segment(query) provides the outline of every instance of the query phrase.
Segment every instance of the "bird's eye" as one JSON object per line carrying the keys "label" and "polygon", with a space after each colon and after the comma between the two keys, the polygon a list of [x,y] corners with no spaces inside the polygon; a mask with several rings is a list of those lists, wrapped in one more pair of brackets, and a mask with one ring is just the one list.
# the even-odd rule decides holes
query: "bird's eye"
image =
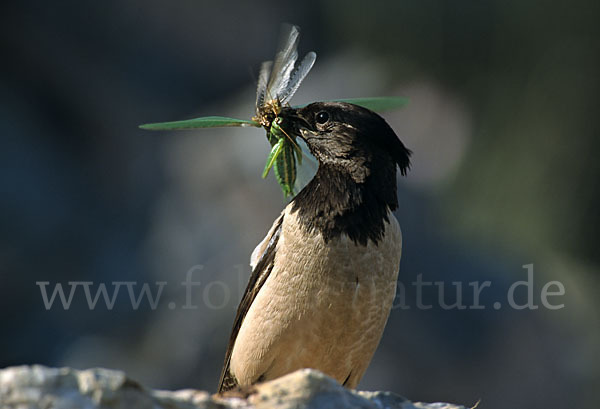
{"label": "bird's eye", "polygon": [[327,112],[323,111],[320,112],[316,114],[316,122],[320,124],[322,124],[326,123],[329,119],[329,115]]}

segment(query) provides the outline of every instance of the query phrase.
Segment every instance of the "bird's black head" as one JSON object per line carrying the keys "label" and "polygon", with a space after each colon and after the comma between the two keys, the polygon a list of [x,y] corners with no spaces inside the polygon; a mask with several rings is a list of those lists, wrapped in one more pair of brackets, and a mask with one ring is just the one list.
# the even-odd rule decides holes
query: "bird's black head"
{"label": "bird's black head", "polygon": [[346,169],[354,176],[357,182],[363,182],[365,177],[369,175],[374,168],[391,166],[395,169],[396,164],[400,169],[401,174],[405,175],[410,165],[409,159],[411,152],[403,144],[383,118],[374,112],[362,107],[352,104],[340,102],[316,102],[301,108],[282,112],[282,116],[289,116],[296,128],[295,132],[305,140],[311,152],[321,164],[335,165]]}
{"label": "bird's black head", "polygon": [[396,168],[400,168],[401,173],[405,175],[410,165],[409,159],[411,152],[402,143],[388,124],[378,114],[356,105],[339,102],[316,102],[301,108],[284,108],[280,115],[283,119],[283,126],[304,139],[310,150],[319,162],[319,168],[314,178],[293,200],[293,211],[298,211],[300,219],[309,230],[315,229],[321,232],[326,241],[343,233],[358,243],[365,244],[370,239],[377,243],[383,234],[389,211],[397,209]]}

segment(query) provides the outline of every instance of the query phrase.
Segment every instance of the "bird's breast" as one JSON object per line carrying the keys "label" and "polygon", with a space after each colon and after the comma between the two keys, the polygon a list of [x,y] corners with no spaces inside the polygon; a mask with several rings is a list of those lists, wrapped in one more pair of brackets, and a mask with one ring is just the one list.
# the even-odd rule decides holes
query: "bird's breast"
{"label": "bird's breast", "polygon": [[399,226],[393,214],[389,212],[383,239],[376,244],[370,240],[366,246],[354,243],[345,234],[325,242],[321,234],[315,231],[309,233],[289,207],[285,211],[272,271],[248,311],[235,342],[231,358],[231,369],[241,385],[274,378],[300,368],[308,367],[318,369],[351,387],[355,387],[365,371],[378,344],[394,298],[401,251],[401,235]]}

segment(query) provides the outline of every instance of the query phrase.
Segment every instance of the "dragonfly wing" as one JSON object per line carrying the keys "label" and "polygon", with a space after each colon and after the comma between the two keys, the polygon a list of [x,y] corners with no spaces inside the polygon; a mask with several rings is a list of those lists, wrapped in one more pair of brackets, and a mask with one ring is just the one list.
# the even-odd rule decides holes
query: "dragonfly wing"
{"label": "dragonfly wing", "polygon": [[138,126],[142,129],[151,130],[167,130],[190,129],[202,128],[225,127],[233,127],[237,126],[242,127],[249,126],[258,127],[262,126],[257,122],[250,120],[245,120],[233,118],[216,116],[210,116],[208,117],[204,117],[186,120],[167,122],[146,124]]}
{"label": "dragonfly wing", "polygon": [[316,59],[316,53],[311,51],[307,54],[293,73],[289,82],[287,86],[279,95],[281,103],[284,104],[288,102],[295,93],[306,76],[311,69]]}
{"label": "dragonfly wing", "polygon": [[268,98],[273,99],[277,98],[282,89],[286,87],[288,83],[298,55],[297,50],[297,46],[299,39],[299,31],[298,27],[292,25],[290,26],[284,26],[284,30],[289,30],[286,36],[282,37],[283,41],[277,53],[273,64],[270,78],[267,87]]}
{"label": "dragonfly wing", "polygon": [[274,63],[271,61],[266,61],[262,63],[258,80],[257,88],[256,103],[256,113],[260,117],[259,108],[263,106],[265,101],[265,97],[267,89],[267,85],[272,67]]}

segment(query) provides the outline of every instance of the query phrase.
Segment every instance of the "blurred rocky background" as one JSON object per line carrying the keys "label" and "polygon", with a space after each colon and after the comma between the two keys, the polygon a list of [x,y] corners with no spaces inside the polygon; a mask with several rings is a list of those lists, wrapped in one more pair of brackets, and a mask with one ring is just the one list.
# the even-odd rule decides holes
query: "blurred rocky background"
{"label": "blurred rocky background", "polygon": [[[138,124],[210,115],[248,118],[253,115],[254,86],[260,62],[273,57],[282,21],[301,26],[300,52],[317,51],[317,62],[292,103],[347,97],[401,95],[411,98],[409,107],[383,115],[414,154],[412,171],[399,181],[400,207],[396,214],[405,234],[399,297],[379,349],[359,388],[394,391],[413,400],[456,402],[471,406],[480,399],[486,408],[596,407],[600,380],[600,288],[598,239],[600,196],[598,96],[600,92],[599,3],[589,0],[560,3],[536,1],[347,1],[343,2],[139,1],[42,1],[3,2],[0,15],[0,324],[0,367],[32,363],[80,368],[99,366],[121,370],[151,388],[215,390],[233,317],[249,274],[248,257],[286,203],[273,177],[259,178],[269,149],[262,129],[229,129],[155,133],[137,129]],[[85,299],[85,282],[93,295],[101,283],[112,293],[114,281],[123,283],[111,309],[101,296],[92,308]],[[70,282],[77,283],[68,309],[58,299],[47,309],[42,294],[62,285],[68,299]],[[483,309],[444,307],[456,302],[459,287],[462,306],[477,305],[472,283],[490,283],[478,297]],[[143,297],[135,308],[127,290],[138,296],[144,283],[158,299],[154,307]],[[530,279],[530,286],[520,285],[513,293],[522,310],[510,307],[506,300],[516,282]],[[542,291],[560,293],[554,280],[562,284],[565,294],[547,297],[554,310],[542,304]],[[412,283],[418,280],[442,283],[417,289]],[[184,287],[185,280],[201,284]]]}

